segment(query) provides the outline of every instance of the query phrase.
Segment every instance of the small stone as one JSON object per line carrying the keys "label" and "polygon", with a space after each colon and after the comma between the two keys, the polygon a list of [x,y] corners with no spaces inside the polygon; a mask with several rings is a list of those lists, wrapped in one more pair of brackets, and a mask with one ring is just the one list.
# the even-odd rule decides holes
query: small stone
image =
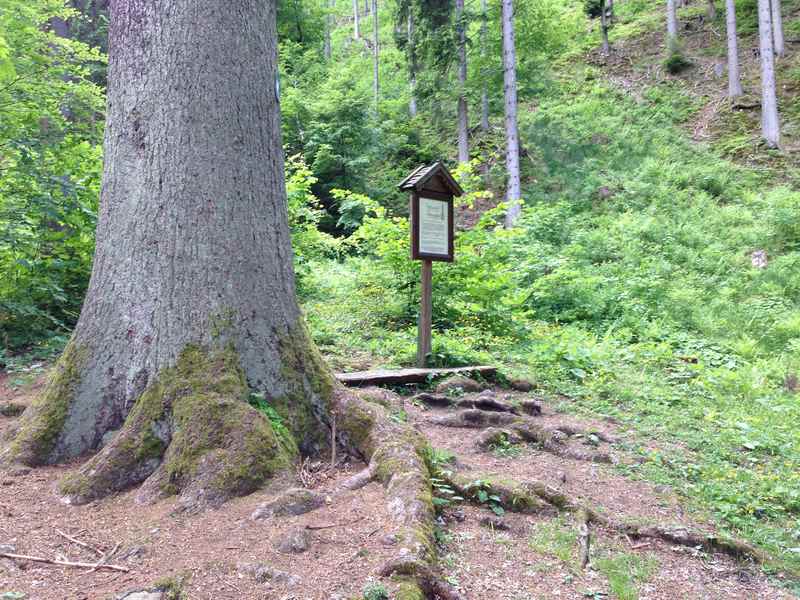
{"label": "small stone", "polygon": [[449,392],[455,392],[459,391],[464,393],[479,392],[483,390],[485,386],[471,378],[460,375],[454,375],[449,377],[438,384],[435,389],[436,393],[445,394]]}
{"label": "small stone", "polygon": [[386,546],[393,546],[397,544],[399,540],[398,536],[395,534],[387,534],[380,539],[381,543]]}
{"label": "small stone", "polygon": [[20,592],[11,591],[0,594],[0,600],[25,600],[27,597],[26,593]]}
{"label": "small stone", "polygon": [[466,519],[466,515],[463,510],[459,508],[460,509],[455,509],[449,512],[449,517],[453,520],[459,522],[464,522]]}
{"label": "small stone", "polygon": [[768,267],[768,256],[765,250],[755,250],[750,254],[751,261],[751,265],[755,268],[762,269]]}
{"label": "small stone", "polygon": [[248,576],[253,578],[256,582],[261,583],[273,582],[291,587],[300,583],[300,578],[289,573],[271,567],[263,563],[238,563],[237,570],[240,576]]}
{"label": "small stone", "polygon": [[13,477],[20,477],[28,475],[31,471],[31,467],[21,466],[16,466],[11,468],[8,472],[9,475]]}
{"label": "small stone", "polygon": [[140,591],[132,591],[117,597],[117,600],[165,600],[165,595],[162,591],[156,590],[154,591],[142,590]]}
{"label": "small stone", "polygon": [[14,545],[6,544],[0,544],[0,553],[7,554],[15,554],[16,552],[16,548]]}
{"label": "small stone", "polygon": [[278,551],[288,554],[299,554],[308,550],[310,546],[311,537],[308,531],[304,528],[297,527],[290,530],[279,538],[275,545]]}
{"label": "small stone", "polygon": [[566,483],[567,481],[567,476],[565,472],[561,471],[560,470],[557,474],[557,476],[558,480],[562,483]]}
{"label": "small stone", "polygon": [[480,525],[493,529],[497,530],[508,531],[510,527],[502,518],[494,516],[486,516],[480,519]]}
{"label": "small stone", "polygon": [[295,516],[307,513],[320,507],[325,503],[325,497],[322,495],[311,490],[300,488],[293,488],[286,491],[272,501],[259,505],[255,511],[251,514],[251,519],[256,520],[268,518],[274,516]]}
{"label": "small stone", "polygon": [[146,548],[143,546],[132,546],[119,554],[119,560],[133,561],[140,560],[146,553]]}

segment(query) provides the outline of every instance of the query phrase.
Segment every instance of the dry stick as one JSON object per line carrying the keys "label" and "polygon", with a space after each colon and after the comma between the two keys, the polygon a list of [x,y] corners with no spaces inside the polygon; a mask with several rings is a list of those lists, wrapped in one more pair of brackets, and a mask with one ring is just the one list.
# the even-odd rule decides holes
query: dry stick
{"label": "dry stick", "polygon": [[112,550],[106,554],[102,556],[98,562],[87,572],[91,573],[98,569],[102,567],[104,563],[114,555],[117,551],[120,545],[119,543],[116,543]]}
{"label": "dry stick", "polygon": [[0,557],[18,560],[23,560],[70,567],[107,569],[116,571],[129,572],[128,568],[120,566],[107,564],[98,564],[57,560],[40,557],[7,553],[0,553]]}
{"label": "dry stick", "polygon": [[55,531],[60,535],[68,540],[101,556],[104,555],[102,551],[88,544],[66,534],[60,530],[56,529]]}

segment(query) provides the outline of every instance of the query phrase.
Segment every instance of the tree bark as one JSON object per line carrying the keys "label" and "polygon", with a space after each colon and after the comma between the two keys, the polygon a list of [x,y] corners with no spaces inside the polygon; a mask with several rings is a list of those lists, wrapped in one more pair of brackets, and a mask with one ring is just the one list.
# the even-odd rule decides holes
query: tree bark
{"label": "tree bark", "polygon": [[735,8],[735,0],[726,0],[726,21],[727,37],[728,59],[728,94],[730,98],[734,98],[743,94],[741,83],[738,56],[738,39]]}
{"label": "tree bark", "polygon": [[[156,477],[160,488],[220,499],[227,493],[245,493],[288,461],[289,450],[281,450],[269,423],[244,401],[250,391],[262,394],[284,415],[288,429],[305,452],[327,446],[327,434],[309,424],[323,414],[332,379],[321,361],[316,360],[297,305],[287,215],[277,88],[276,3],[235,0],[222,4],[189,0],[131,0],[111,3],[108,103],[102,190],[91,281],[76,329],[46,388],[21,419],[19,431],[0,459],[35,465],[67,460],[98,448],[107,433],[121,430],[88,465],[81,482],[74,481],[63,492],[78,502]],[[204,485],[219,476],[228,483],[213,494]]]}
{"label": "tree bark", "polygon": [[780,143],[780,129],[777,105],[776,88],[774,67],[773,42],[771,4],[770,0],[758,0],[759,35],[760,49],[762,100],[762,135],[768,147],[777,148]]}
{"label": "tree bark", "polygon": [[360,39],[359,16],[359,0],[353,0],[353,8],[354,28],[354,32],[353,36],[356,40]]}
{"label": "tree bark", "polygon": [[667,39],[668,44],[677,40],[678,32],[676,9],[676,0],[667,0]]}
{"label": "tree bark", "polygon": [[377,111],[380,96],[379,77],[379,25],[378,4],[377,0],[372,0],[373,26],[373,77],[374,99],[376,111]]}
{"label": "tree bark", "polygon": [[[483,132],[488,132],[490,127],[489,118],[489,108],[488,87],[486,74],[482,72],[481,101],[481,128]],[[487,0],[481,0],[481,8],[482,14],[481,18],[480,37],[482,69],[485,62],[487,41]]]}
{"label": "tree bark", "polygon": [[715,0],[708,0],[707,11],[707,15],[708,19],[712,21],[717,18],[717,11],[716,7]]}
{"label": "tree bark", "polygon": [[602,44],[602,53],[607,56],[609,54],[610,50],[608,35],[608,17],[607,8],[605,0],[601,0],[601,22]]}
{"label": "tree bark", "polygon": [[782,18],[781,0],[770,0],[772,21],[773,44],[775,56],[783,56],[785,52]]}
{"label": "tree bark", "polygon": [[335,0],[327,0],[326,7],[324,41],[324,56],[326,60],[330,60],[332,55],[331,38],[331,32],[333,24],[333,15],[332,13]]}
{"label": "tree bark", "polygon": [[507,147],[506,158],[508,178],[507,200],[509,204],[505,220],[506,227],[513,227],[521,212],[520,200],[521,192],[517,114],[516,51],[515,47],[514,12],[513,0],[502,0],[502,17],[504,88],[506,143]]}
{"label": "tree bark", "polygon": [[410,97],[409,102],[409,113],[411,117],[416,117],[418,108],[417,103],[416,91],[417,81],[417,62],[415,38],[415,32],[413,14],[412,8],[410,6],[408,10],[407,25],[409,74]]}
{"label": "tree bark", "polygon": [[464,0],[455,0],[455,15],[457,27],[458,51],[459,62],[458,69],[459,93],[457,110],[458,132],[458,158],[459,162],[469,162],[468,117],[468,112],[466,96],[467,65],[466,50],[466,30],[464,12]]}

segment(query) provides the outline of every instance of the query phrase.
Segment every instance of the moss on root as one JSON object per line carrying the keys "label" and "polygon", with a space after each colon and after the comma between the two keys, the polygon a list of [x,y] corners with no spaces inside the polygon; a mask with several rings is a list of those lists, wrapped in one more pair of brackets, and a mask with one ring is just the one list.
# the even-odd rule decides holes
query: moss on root
{"label": "moss on root", "polygon": [[160,495],[170,495],[188,490],[196,501],[216,505],[232,496],[251,492],[280,469],[288,467],[292,456],[280,442],[268,420],[247,403],[248,389],[235,352],[231,347],[214,351],[190,344],[181,353],[175,366],[162,371],[158,379],[140,397],[114,440],[73,475],[61,482],[61,491],[73,503],[82,503],[112,492],[123,490],[145,480],[156,472]]}
{"label": "moss on root", "polygon": [[32,467],[49,463],[68,414],[70,405],[81,378],[83,367],[88,356],[88,349],[72,340],[66,347],[58,361],[50,372],[48,381],[42,393],[38,395],[34,402],[21,418],[19,429],[11,445],[5,461],[22,463]]}
{"label": "moss on root", "polygon": [[300,319],[296,325],[279,338],[279,346],[281,362],[281,376],[285,385],[285,392],[271,395],[270,403],[282,417],[302,450],[307,453],[318,451],[329,446],[328,435],[319,424],[327,422],[331,407],[331,399],[337,384],[319,351],[313,343],[304,321]]}
{"label": "moss on root", "polygon": [[426,600],[426,596],[420,586],[415,579],[404,576],[404,577],[396,577],[398,586],[395,596],[395,600]]}

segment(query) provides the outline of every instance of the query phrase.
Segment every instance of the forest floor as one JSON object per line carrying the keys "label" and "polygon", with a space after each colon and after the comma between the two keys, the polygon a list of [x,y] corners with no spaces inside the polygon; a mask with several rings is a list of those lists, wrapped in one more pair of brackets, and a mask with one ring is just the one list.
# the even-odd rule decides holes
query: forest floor
{"label": "forest floor", "polygon": [[[381,582],[376,572],[395,547],[383,489],[375,482],[356,491],[336,492],[342,480],[365,466],[355,461],[336,466],[300,469],[254,494],[226,503],[222,508],[198,513],[177,512],[175,501],[168,500],[147,506],[136,504],[133,491],[75,508],[61,503],[54,489],[57,482],[79,464],[0,473],[0,550],[63,560],[95,563],[101,554],[117,548],[107,562],[128,568],[128,573],[0,559],[0,593],[21,592],[27,600],[111,599],[130,591],[182,581],[185,598],[305,600],[380,598],[381,585],[392,594],[392,581]],[[770,576],[753,563],[651,539],[634,539],[591,525],[591,564],[580,568],[578,522],[546,511],[533,514],[505,514],[498,518],[485,506],[455,503],[442,509],[437,534],[442,570],[448,581],[468,599],[527,600],[551,598],[688,599],[778,599],[794,597],[780,585],[781,573]],[[553,428],[576,428],[595,433],[570,437],[569,444],[579,450],[608,452],[617,466],[558,457],[534,445],[505,443],[485,450],[476,445],[481,429],[452,429],[433,422],[453,409],[428,408],[407,396],[383,391],[393,418],[407,420],[427,436],[441,465],[464,477],[542,481],[607,515],[642,524],[657,524],[711,531],[711,527],[685,509],[670,489],[625,477],[620,466],[633,459],[623,450],[632,433],[618,429],[613,422],[572,418],[564,408],[568,398],[536,399],[543,407],[535,422]],[[320,507],[304,514],[253,520],[252,513],[287,487],[308,487],[325,499]],[[39,383],[19,390],[0,380],[0,403],[28,404]],[[300,530],[308,538],[308,549],[301,553],[282,553],[275,543]],[[513,405],[532,398],[532,394],[493,388],[488,395]],[[0,434],[18,418],[0,417]],[[477,393],[457,396],[464,399],[477,397]],[[373,596],[363,595],[371,584]]]}

